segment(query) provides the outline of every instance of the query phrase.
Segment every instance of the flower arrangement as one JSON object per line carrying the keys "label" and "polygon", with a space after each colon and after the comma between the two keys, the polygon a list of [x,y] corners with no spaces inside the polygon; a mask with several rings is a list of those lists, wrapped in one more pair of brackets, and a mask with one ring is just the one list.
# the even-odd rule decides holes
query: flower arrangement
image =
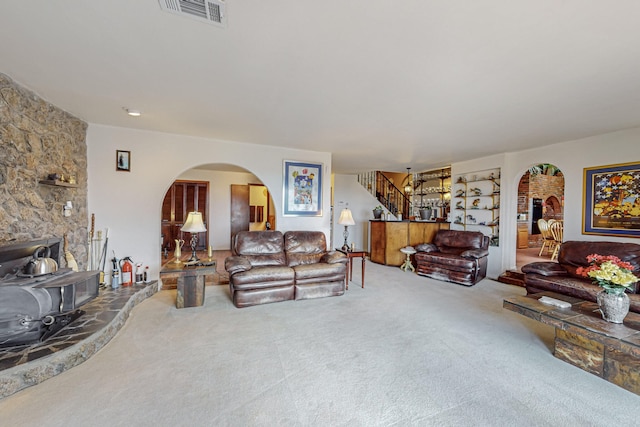
{"label": "flower arrangement", "polygon": [[593,283],[603,288],[607,293],[614,294],[621,294],[628,288],[640,280],[640,279],[631,272],[635,269],[630,263],[622,261],[617,257],[610,255],[606,256],[595,254],[587,255],[587,261],[591,264],[587,267],[578,267],[575,273],[591,278]]}
{"label": "flower arrangement", "polygon": [[384,208],[383,209],[382,205],[380,205],[376,206],[373,210],[383,210]]}

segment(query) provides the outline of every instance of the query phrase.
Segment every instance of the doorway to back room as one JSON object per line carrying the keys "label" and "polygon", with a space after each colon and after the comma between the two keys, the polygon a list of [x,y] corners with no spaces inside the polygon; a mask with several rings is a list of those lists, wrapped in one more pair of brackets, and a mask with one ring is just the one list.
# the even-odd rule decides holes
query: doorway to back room
{"label": "doorway to back room", "polygon": [[545,163],[531,166],[522,176],[519,181],[517,199],[517,224],[516,265],[518,270],[524,265],[530,262],[541,261],[547,261],[551,260],[551,254],[546,251],[541,251],[544,240],[543,230],[540,230],[541,220],[545,222],[552,221],[564,222],[564,176],[559,168],[552,164]]}

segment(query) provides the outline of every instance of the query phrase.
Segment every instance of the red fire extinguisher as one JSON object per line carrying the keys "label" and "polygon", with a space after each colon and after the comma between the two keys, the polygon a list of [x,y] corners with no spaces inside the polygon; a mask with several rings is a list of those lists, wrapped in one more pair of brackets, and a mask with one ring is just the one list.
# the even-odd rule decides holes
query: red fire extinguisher
{"label": "red fire extinguisher", "polygon": [[120,262],[121,278],[121,282],[122,286],[131,286],[133,283],[133,265],[132,261],[130,257],[124,257]]}

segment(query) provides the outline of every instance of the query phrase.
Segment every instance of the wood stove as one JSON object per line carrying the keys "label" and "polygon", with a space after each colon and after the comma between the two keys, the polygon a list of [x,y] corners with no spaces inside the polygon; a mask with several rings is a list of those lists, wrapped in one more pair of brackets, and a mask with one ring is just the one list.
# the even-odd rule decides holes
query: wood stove
{"label": "wood stove", "polygon": [[0,246],[0,347],[20,345],[41,341],[54,334],[84,313],[79,308],[97,296],[99,289],[99,271],[74,272],[70,269],[60,269],[52,273],[40,275],[30,275],[25,273],[25,267],[36,250],[42,246],[48,247],[51,253],[50,257],[59,263],[61,238],[52,238]]}

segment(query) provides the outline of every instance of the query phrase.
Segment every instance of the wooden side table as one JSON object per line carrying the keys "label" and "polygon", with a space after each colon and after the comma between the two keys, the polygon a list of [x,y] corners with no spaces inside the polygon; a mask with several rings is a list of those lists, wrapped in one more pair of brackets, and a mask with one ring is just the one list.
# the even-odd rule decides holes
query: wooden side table
{"label": "wooden side table", "polygon": [[348,251],[338,248],[336,250],[346,255],[348,259],[347,280],[346,289],[348,290],[349,281],[351,281],[353,276],[353,258],[362,258],[362,283],[361,285],[364,289],[365,267],[365,261],[368,254],[366,251],[357,249]]}
{"label": "wooden side table", "polygon": [[205,288],[205,276],[216,273],[216,264],[214,260],[213,265],[201,266],[173,266],[167,263],[160,272],[160,279],[177,278],[177,288],[176,307],[180,308],[202,306],[204,302]]}

